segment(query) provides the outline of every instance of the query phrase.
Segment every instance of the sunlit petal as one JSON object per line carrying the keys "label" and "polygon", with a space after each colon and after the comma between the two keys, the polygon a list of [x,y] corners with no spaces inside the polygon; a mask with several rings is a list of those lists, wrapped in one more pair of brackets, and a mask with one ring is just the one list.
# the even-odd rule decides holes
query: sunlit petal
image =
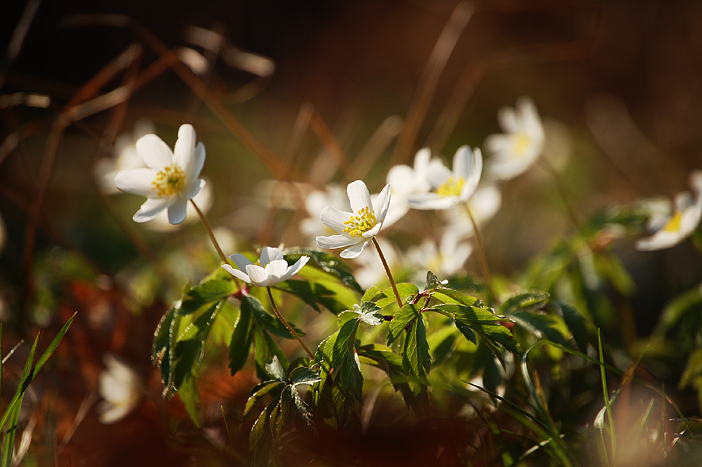
{"label": "sunlit petal", "polygon": [[320,215],[320,221],[325,225],[337,232],[342,232],[346,227],[345,222],[350,221],[351,213],[344,212],[330,206],[326,206],[322,211]]}
{"label": "sunlit petal", "polygon": [[159,171],[174,162],[174,158],[173,153],[170,148],[161,138],[154,134],[149,134],[140,138],[136,143],[136,147],[137,151],[149,168]]}
{"label": "sunlit petal", "polygon": [[134,215],[133,220],[139,223],[146,222],[153,219],[159,213],[170,206],[172,200],[168,198],[148,198],[146,201]]}
{"label": "sunlit petal", "polygon": [[342,258],[349,259],[355,258],[362,253],[365,248],[369,244],[370,240],[366,240],[368,241],[361,242],[351,246],[343,251],[340,255]]}
{"label": "sunlit petal", "polygon": [[168,208],[168,219],[171,224],[179,224],[183,222],[186,216],[187,210],[187,199],[179,197],[176,197],[173,202]]}
{"label": "sunlit petal", "polygon": [[366,207],[372,207],[372,205],[369,191],[365,183],[361,180],[357,180],[350,183],[347,187],[347,192],[353,213],[357,213],[362,209]]}
{"label": "sunlit petal", "polygon": [[154,196],[153,186],[152,183],[156,177],[156,173],[154,170],[147,168],[138,168],[118,172],[114,178],[114,182],[118,189],[131,193],[146,197]]}
{"label": "sunlit petal", "polygon": [[232,267],[232,266],[228,264],[223,264],[225,265],[220,266],[235,277],[247,283],[251,283],[251,281],[250,277],[246,273],[241,270],[236,269]]}
{"label": "sunlit petal", "polygon": [[319,247],[327,249],[333,249],[345,247],[357,243],[363,239],[361,238],[356,238],[346,235],[334,235],[330,236],[317,236],[316,241]]}

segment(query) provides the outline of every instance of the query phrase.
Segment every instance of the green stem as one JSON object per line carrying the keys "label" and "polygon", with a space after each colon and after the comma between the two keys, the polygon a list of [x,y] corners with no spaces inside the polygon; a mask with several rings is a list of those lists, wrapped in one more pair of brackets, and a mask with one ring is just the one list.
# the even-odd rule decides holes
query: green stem
{"label": "green stem", "polygon": [[375,237],[372,238],[372,239],[378,253],[394,292],[399,308],[402,308],[403,305],[398,291],[394,280],[388,265],[380,247],[380,246]]}
{"label": "green stem", "polygon": [[301,338],[294,329],[283,316],[279,310],[275,302],[271,292],[270,287],[266,287],[268,294],[269,298],[275,313],[278,318],[285,326],[297,340],[309,356],[311,360],[315,358],[313,354],[302,340]]}
{"label": "green stem", "polygon": [[492,280],[487,261],[481,235],[476,221],[467,203],[463,205],[467,213],[473,227],[473,230],[475,234],[479,262],[487,285],[489,294],[494,301],[498,299]]}
{"label": "green stem", "polygon": [[194,201],[192,198],[188,201],[190,201],[196,211],[208,233],[212,242],[220,257],[222,261],[226,264],[228,264],[228,261],[219,244],[217,241],[212,229],[210,225],[205,216]]}

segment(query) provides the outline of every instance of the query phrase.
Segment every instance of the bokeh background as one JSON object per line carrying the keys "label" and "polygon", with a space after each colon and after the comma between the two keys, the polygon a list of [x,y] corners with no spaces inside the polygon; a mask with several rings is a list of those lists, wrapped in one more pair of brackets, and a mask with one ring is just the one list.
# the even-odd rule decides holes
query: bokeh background
{"label": "bokeh background", "polygon": [[[48,339],[75,310],[79,313],[60,350],[61,358],[38,380],[35,404],[43,413],[35,437],[34,465],[81,465],[187,465],[195,455],[214,460],[218,439],[196,434],[179,402],[160,400],[160,381],[150,362],[152,334],[162,314],[187,281],[196,282],[216,266],[217,259],[200,224],[165,233],[132,223],[131,217],[141,202],[136,196],[101,194],[94,172],[98,160],[115,156],[115,138],[147,118],[167,144],[173,145],[180,123],[193,123],[208,152],[203,174],[214,189],[208,217],[231,249],[284,242],[288,246],[306,243],[297,225],[307,215],[297,197],[307,190],[362,177],[377,193],[391,164],[410,163],[416,150],[427,144],[448,159],[460,145],[481,146],[488,135],[499,132],[497,110],[523,96],[532,97],[549,131],[545,155],[559,171],[562,185],[560,194],[549,175],[538,168],[502,186],[502,209],[483,230],[489,262],[497,274],[513,279],[534,255],[575,231],[563,199],[581,221],[609,204],[628,204],[656,194],[668,197],[688,188],[687,174],[702,167],[702,5],[693,1],[500,1],[465,4],[473,11],[457,38],[444,66],[431,68],[430,56],[458,4],[450,0],[340,1],[31,1],[9,0],[0,5],[0,47],[8,52],[0,70],[0,209],[3,231],[0,259],[0,317],[4,325],[4,353],[22,338],[31,338],[43,327]],[[702,282],[702,261],[690,244],[652,253],[635,252],[631,239],[613,245],[636,284],[626,330],[617,322],[607,334],[623,348],[650,333],[669,298]],[[51,163],[51,136],[59,117],[79,94],[94,89],[93,97],[116,89],[163,58],[150,36],[174,51],[187,46],[205,58],[197,78],[210,89],[206,100],[182,75],[164,66],[127,98],[69,124],[61,134]],[[148,389],[138,411],[115,425],[100,425],[94,410],[96,382],[105,352],[118,353],[136,368]],[[224,363],[202,381],[211,407],[243,405],[254,376],[230,378]],[[410,120],[428,71],[439,76],[411,139],[402,143],[402,123]],[[212,107],[218,105],[229,111],[274,158],[268,165]],[[89,81],[134,43],[141,47],[135,59],[93,89]],[[210,30],[226,38],[219,51],[192,40]],[[422,240],[411,219],[397,227],[401,243]],[[292,191],[271,183],[282,174],[299,185]],[[301,132],[295,124],[312,110],[314,123]],[[236,49],[255,55],[229,59],[223,51]],[[26,345],[14,357],[20,369]],[[21,48],[13,49],[12,37],[20,37]],[[28,101],[28,94],[40,94],[39,103]],[[472,257],[467,269],[479,271]]]}

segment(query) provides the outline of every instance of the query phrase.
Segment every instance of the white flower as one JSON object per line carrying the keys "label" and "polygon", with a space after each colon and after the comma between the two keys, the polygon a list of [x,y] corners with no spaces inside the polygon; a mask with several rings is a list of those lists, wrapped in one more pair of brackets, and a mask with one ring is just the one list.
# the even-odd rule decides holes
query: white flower
{"label": "white flower", "polygon": [[316,242],[322,248],[333,249],[347,247],[341,254],[342,258],[356,258],[380,230],[387,215],[391,197],[391,185],[386,185],[373,203],[367,187],[363,181],[357,180],[347,185],[347,192],[352,212],[344,212],[330,206],[325,207],[320,216],[321,222],[340,234],[329,236],[316,236]]}
{"label": "white flower", "polygon": [[654,222],[658,226],[663,225],[653,236],[637,240],[635,244],[636,249],[644,251],[657,250],[674,246],[693,233],[702,219],[702,171],[693,171],[690,176],[690,185],[695,193],[696,199],[688,192],[679,193],[675,198],[675,209],[672,215],[662,222],[660,214],[651,216],[650,228]]}
{"label": "white flower", "polygon": [[305,207],[307,212],[310,217],[303,219],[300,223],[300,231],[308,238],[315,238],[316,236],[331,233],[330,229],[320,221],[320,214],[326,206],[331,206],[340,210],[346,210],[350,209],[348,198],[343,188],[335,184],[331,184],[326,187],[325,191],[314,190],[309,193],[305,200]]}
{"label": "white flower", "polygon": [[431,190],[431,185],[425,177],[431,158],[431,153],[429,148],[424,148],[416,153],[414,161],[414,168],[404,164],[394,166],[390,169],[386,178],[387,183],[391,185],[392,189],[392,200],[384,224],[386,228],[402,218],[409,211],[408,197],[413,194],[420,193],[425,193]]}
{"label": "white flower", "polygon": [[544,132],[539,115],[532,100],[527,97],[522,97],[517,101],[516,108],[504,107],[499,110],[498,119],[501,127],[506,134],[489,135],[485,142],[485,147],[491,155],[488,165],[488,175],[492,178],[498,180],[505,180],[513,178],[525,171],[536,159],[542,151],[544,143]]}
{"label": "white flower", "polygon": [[[468,205],[471,213],[479,226],[491,219],[497,212],[501,205],[502,199],[501,194],[497,185],[493,183],[478,188],[472,197],[468,200]],[[472,223],[465,209],[457,207],[442,211],[447,230],[455,231],[459,238],[471,236],[474,232]]]}
{"label": "white flower", "polygon": [[[183,225],[196,222],[200,220],[192,203],[187,203],[186,212],[186,216],[184,220],[181,224],[170,224],[167,211],[162,211],[157,214],[152,221],[145,225],[148,230],[160,232],[167,232],[179,229]],[[199,193],[192,199],[203,214],[207,214],[212,206],[214,199],[213,189],[211,183],[205,183]],[[203,180],[207,181],[204,177]]]}
{"label": "white flower", "polygon": [[125,132],[121,134],[115,139],[113,151],[113,157],[105,157],[98,160],[95,165],[94,172],[99,189],[106,194],[115,194],[120,192],[115,183],[115,177],[117,173],[124,170],[142,168],[146,167],[144,160],[137,152],[136,147],[136,141],[143,136],[155,132],[155,127],[151,120],[145,119],[141,119],[136,122],[133,133],[129,132]]}
{"label": "white flower", "polygon": [[205,148],[201,142],[196,145],[196,134],[194,128],[187,123],[179,128],[178,138],[173,152],[157,135],[149,134],[139,139],[136,144],[137,151],[148,167],[121,171],[115,177],[115,183],[120,190],[144,196],[148,198],[132,219],[137,222],[145,222],[151,220],[160,212],[167,208],[170,224],[178,224],[185,220],[187,201],[199,193],[205,182],[198,178],[205,161]]}
{"label": "white flower", "polygon": [[411,265],[423,271],[429,270],[443,277],[453,275],[462,269],[465,262],[472,252],[472,247],[467,241],[461,241],[461,235],[455,230],[446,230],[442,236],[438,249],[435,241],[427,238],[418,246],[411,247],[407,252],[407,259]]}
{"label": "white flower", "polygon": [[136,371],[112,354],[105,354],[103,359],[106,369],[99,374],[98,381],[98,392],[104,400],[97,407],[100,423],[109,424],[117,422],[131,412],[138,405],[141,395],[141,384],[140,379]]}
{"label": "white flower", "polygon": [[432,160],[425,169],[425,177],[434,191],[429,193],[412,194],[408,198],[409,206],[416,209],[447,209],[467,201],[474,193],[479,182],[482,170],[482,156],[479,148],[472,150],[467,146],[461,146],[453,157],[453,171],[449,170],[440,160]]}
{"label": "white flower", "polygon": [[264,287],[273,286],[288,279],[300,271],[309,260],[309,256],[302,256],[293,266],[289,266],[285,260],[282,253],[278,248],[267,247],[262,250],[260,258],[260,266],[254,264],[244,256],[240,254],[235,254],[230,256],[239,269],[235,269],[230,265],[226,264],[221,267],[237,278],[255,286],[260,286]]}

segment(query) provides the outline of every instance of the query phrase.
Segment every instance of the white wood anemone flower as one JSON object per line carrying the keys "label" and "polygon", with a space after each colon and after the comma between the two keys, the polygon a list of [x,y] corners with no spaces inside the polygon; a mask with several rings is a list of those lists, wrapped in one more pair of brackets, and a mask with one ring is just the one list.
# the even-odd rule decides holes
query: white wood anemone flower
{"label": "white wood anemone flower", "polygon": [[112,424],[122,419],[137,407],[141,398],[142,384],[138,374],[134,369],[112,354],[105,354],[103,360],[106,369],[99,374],[98,381],[98,393],[104,400],[97,406],[99,421],[104,424]]}
{"label": "white wood anemone flower", "polygon": [[476,191],[482,172],[482,155],[479,148],[472,149],[468,146],[461,146],[453,157],[453,170],[449,170],[440,160],[436,159],[431,161],[426,168],[425,177],[434,191],[427,193],[412,194],[408,198],[409,206],[416,209],[429,210],[444,210],[466,202]]}
{"label": "white wood anemone flower", "polygon": [[345,259],[356,258],[366,247],[371,240],[377,235],[382,227],[389,208],[391,196],[391,184],[386,185],[373,202],[368,189],[363,181],[357,180],[347,185],[347,192],[352,212],[344,212],[330,206],[324,208],[320,216],[320,221],[339,234],[330,236],[317,236],[316,241],[319,247],[328,249],[347,248],[339,255]]}
{"label": "white wood anemone flower", "polygon": [[693,233],[702,219],[702,171],[691,172],[689,183],[695,193],[696,198],[689,192],[679,193],[675,198],[674,212],[665,221],[661,221],[660,215],[651,216],[650,228],[654,222],[662,227],[651,236],[637,240],[635,244],[635,248],[642,251],[650,251],[668,248],[676,245]]}
{"label": "white wood anemone flower", "polygon": [[520,97],[517,102],[515,108],[507,107],[501,108],[498,113],[498,121],[505,134],[489,135],[485,142],[485,147],[490,154],[490,158],[488,162],[488,176],[495,180],[506,180],[516,177],[528,169],[540,155],[544,147],[545,135],[541,121],[535,105],[529,97]]}
{"label": "white wood anemone flower", "polygon": [[302,256],[294,265],[289,266],[279,248],[266,247],[261,251],[260,262],[260,266],[253,263],[246,257],[240,254],[234,254],[230,256],[239,269],[235,269],[230,265],[226,264],[221,267],[235,277],[254,286],[268,287],[273,286],[288,279],[300,271],[309,260],[309,256]]}
{"label": "white wood anemone flower", "polygon": [[425,193],[431,191],[431,185],[425,177],[427,167],[429,166],[431,159],[431,152],[429,148],[423,148],[416,153],[413,167],[403,164],[394,166],[389,170],[385,181],[392,186],[392,200],[384,224],[386,228],[398,221],[407,213],[410,207],[408,203],[408,197],[414,194],[421,193]]}
{"label": "white wood anemone flower", "polygon": [[145,135],[136,142],[137,151],[148,167],[121,171],[115,177],[115,184],[120,190],[144,196],[148,198],[133,217],[134,222],[146,222],[155,218],[158,213],[166,209],[168,213],[168,219],[171,224],[180,224],[186,218],[187,201],[197,195],[206,182],[199,178],[205,160],[205,149],[202,141],[196,145],[196,132],[191,125],[185,124],[180,127],[173,152],[161,138],[154,134]]}

